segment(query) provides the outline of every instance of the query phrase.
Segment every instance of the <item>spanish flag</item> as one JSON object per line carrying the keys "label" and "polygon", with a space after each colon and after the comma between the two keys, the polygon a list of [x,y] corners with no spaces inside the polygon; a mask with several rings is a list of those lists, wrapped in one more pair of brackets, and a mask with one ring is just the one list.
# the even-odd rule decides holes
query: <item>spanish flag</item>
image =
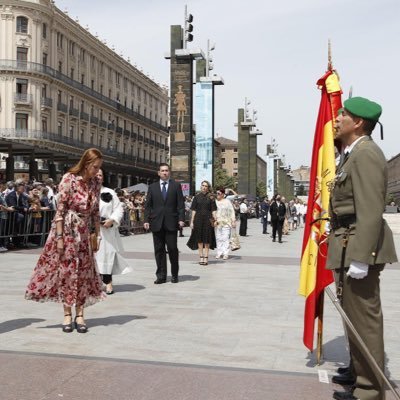
{"label": "spanish flag", "polygon": [[333,275],[331,271],[325,269],[327,251],[326,234],[326,222],[323,218],[328,218],[330,189],[335,177],[334,124],[334,120],[341,106],[341,90],[338,76],[331,67],[317,83],[318,87],[321,91],[321,99],[314,140],[310,176],[310,185],[302,250],[300,278],[299,293],[306,297],[305,306],[303,344],[312,352],[313,346],[315,320],[319,315],[319,301],[326,286],[333,282]]}

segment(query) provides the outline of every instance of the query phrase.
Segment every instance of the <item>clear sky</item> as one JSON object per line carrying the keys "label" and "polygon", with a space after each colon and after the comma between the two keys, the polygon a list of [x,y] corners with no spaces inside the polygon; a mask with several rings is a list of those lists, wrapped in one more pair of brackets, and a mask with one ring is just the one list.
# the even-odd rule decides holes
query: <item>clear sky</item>
{"label": "clear sky", "polygon": [[288,0],[284,1],[260,0],[239,1],[235,0],[149,0],[145,1],[133,0],[56,0],[56,5],[63,11],[67,10],[72,19],[78,17],[82,26],[88,25],[91,33],[97,33],[101,39],[106,39],[109,46],[115,45],[116,51],[129,58],[158,82],[169,84],[169,63],[163,56],[169,51],[170,25],[183,25],[185,3],[194,18],[194,40],[188,47],[201,47],[205,52],[208,39],[216,43],[213,72],[225,78],[225,86],[216,86],[216,105],[215,128],[218,135],[237,140],[236,128],[237,108],[244,108],[245,96],[251,100],[250,109],[255,108],[258,114],[257,126],[264,134],[258,138],[258,155],[265,156],[265,145],[275,137],[279,154],[285,154],[287,163],[294,167],[310,164],[313,138],[320,97],[315,81],[326,72],[328,42],[331,38],[333,62],[340,75],[344,98],[348,97],[350,87],[353,86],[353,96],[367,97],[381,104],[383,108],[381,120],[384,126],[385,140],[381,142],[377,128],[373,135],[388,159],[399,153],[399,122],[395,120],[400,113],[398,70],[400,66],[400,0]]}

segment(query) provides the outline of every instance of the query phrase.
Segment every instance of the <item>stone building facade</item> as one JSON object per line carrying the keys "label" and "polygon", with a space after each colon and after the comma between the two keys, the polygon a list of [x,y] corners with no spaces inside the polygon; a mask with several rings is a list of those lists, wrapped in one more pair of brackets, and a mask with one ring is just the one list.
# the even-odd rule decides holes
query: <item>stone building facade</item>
{"label": "stone building facade", "polygon": [[57,178],[78,159],[86,148],[95,147],[101,150],[105,157],[105,166],[111,187],[126,186],[140,182],[150,182],[157,178],[157,165],[168,160],[168,105],[169,99],[167,90],[145,75],[62,11],[57,8],[52,0],[0,0],[0,152],[2,153],[0,171],[4,179],[12,179],[18,171],[27,170],[30,176],[40,180],[48,175]]}
{"label": "stone building facade", "polygon": [[397,205],[400,205],[400,153],[388,161],[388,194],[392,195]]}

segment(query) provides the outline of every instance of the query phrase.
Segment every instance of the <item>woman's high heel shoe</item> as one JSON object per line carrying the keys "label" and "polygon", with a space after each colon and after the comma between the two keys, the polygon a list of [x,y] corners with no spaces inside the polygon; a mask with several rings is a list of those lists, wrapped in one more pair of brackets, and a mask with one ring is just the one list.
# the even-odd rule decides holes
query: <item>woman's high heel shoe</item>
{"label": "woman's high heel shoe", "polygon": [[83,315],[77,315],[74,320],[75,324],[75,327],[78,333],[86,333],[88,330],[86,324],[79,324],[76,322],[77,318],[82,317],[83,319]]}
{"label": "woman's high heel shoe", "polygon": [[[71,318],[71,322],[68,324],[63,324],[62,327],[62,331],[66,333],[71,333],[73,330],[72,318]],[[72,314],[64,314],[65,318],[66,317],[72,317]]]}
{"label": "woman's high heel shoe", "polygon": [[204,265],[204,258],[205,257],[201,256],[200,257],[199,265]]}
{"label": "woman's high heel shoe", "polygon": [[208,257],[203,257],[204,260],[202,265],[208,265]]}

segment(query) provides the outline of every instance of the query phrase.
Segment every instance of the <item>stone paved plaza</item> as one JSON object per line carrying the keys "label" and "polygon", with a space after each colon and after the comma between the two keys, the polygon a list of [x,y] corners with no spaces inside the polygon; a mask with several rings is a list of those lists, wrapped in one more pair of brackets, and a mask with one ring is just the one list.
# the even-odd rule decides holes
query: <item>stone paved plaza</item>
{"label": "stone paved plaza", "polygon": [[[179,284],[153,285],[155,267],[151,234],[124,237],[125,255],[135,272],[114,278],[115,294],[86,310],[87,335],[61,332],[62,308],[59,304],[38,304],[24,300],[24,291],[40,250],[15,251],[0,255],[1,270],[0,291],[1,295],[0,332],[0,400],[163,399],[232,399],[330,399],[334,389],[341,388],[329,382],[335,369],[348,362],[342,323],[336,310],[327,297],[325,301],[324,362],[316,366],[315,354],[309,353],[302,343],[304,299],[297,294],[300,256],[303,228],[284,237],[284,244],[272,243],[270,235],[261,235],[261,224],[255,219],[249,221],[249,236],[242,239],[242,248],[232,254],[229,261],[220,261],[211,256],[208,266],[198,266],[196,254],[186,247],[189,229],[185,228],[185,238],[179,238],[181,280]],[[399,355],[400,315],[397,301],[400,284],[400,264],[388,265],[382,276],[382,297],[385,322],[385,341],[387,357],[387,372],[392,380],[400,382],[400,359]],[[400,254],[400,215],[386,215],[395,233],[396,246]],[[325,372],[329,380],[324,382]]]}

